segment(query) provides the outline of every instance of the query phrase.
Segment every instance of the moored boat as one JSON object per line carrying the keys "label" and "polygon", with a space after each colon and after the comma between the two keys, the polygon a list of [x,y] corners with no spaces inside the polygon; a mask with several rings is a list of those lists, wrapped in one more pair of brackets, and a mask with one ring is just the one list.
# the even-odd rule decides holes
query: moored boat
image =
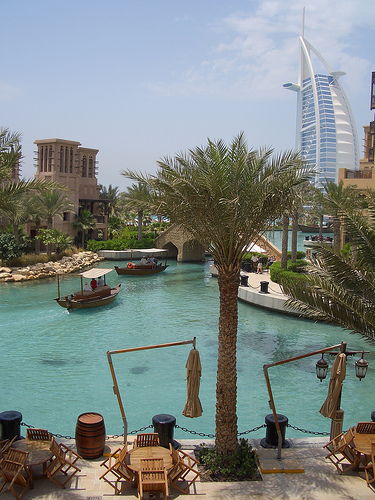
{"label": "moored boat", "polygon": [[168,254],[168,250],[152,249],[136,249],[135,251],[145,256],[149,256],[151,253],[151,259],[152,259],[154,251],[163,252],[165,255],[165,263],[163,264],[159,263],[158,265],[156,258],[153,262],[143,262],[143,260],[147,260],[143,256],[139,263],[133,262],[132,257],[132,253],[129,261],[126,267],[121,267],[115,266],[115,269],[118,275],[131,275],[133,276],[150,275],[162,272],[168,267],[167,262]]}
{"label": "moored boat", "polygon": [[[72,309],[78,309],[100,307],[114,302],[120,291],[121,284],[119,284],[115,287],[111,287],[106,284],[105,279],[106,274],[114,270],[112,269],[107,269],[95,268],[72,276],[79,276],[81,279],[81,289],[78,291],[68,295],[61,295],[60,290],[60,276],[64,276],[57,273],[58,285],[58,297],[54,299],[61,307],[64,307],[69,310]],[[100,285],[93,289],[86,290],[86,285],[84,288],[83,279],[88,279],[95,280],[103,276],[103,284]]]}
{"label": "moored boat", "polygon": [[[311,226],[306,225],[298,224],[298,227],[301,232],[314,234],[312,233],[319,233],[320,230],[319,225],[309,225]],[[333,228],[331,222],[327,224],[322,226],[322,233],[331,233],[333,232]]]}

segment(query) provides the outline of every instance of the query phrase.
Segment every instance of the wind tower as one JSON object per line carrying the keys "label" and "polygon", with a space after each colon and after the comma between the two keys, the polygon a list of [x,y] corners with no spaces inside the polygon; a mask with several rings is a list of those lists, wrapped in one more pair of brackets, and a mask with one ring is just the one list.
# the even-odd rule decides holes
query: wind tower
{"label": "wind tower", "polygon": [[319,53],[304,37],[304,24],[305,10],[303,10],[302,33],[299,39],[299,50],[300,48],[298,83],[285,83],[282,87],[297,92],[297,110],[296,149],[300,150],[304,158],[310,163],[317,166],[317,173],[313,182],[314,186],[321,189],[326,180],[338,183],[339,168],[354,170],[359,170],[359,149],[358,136],[353,114],[347,98],[339,80],[345,73],[341,71],[333,71],[329,65]]}

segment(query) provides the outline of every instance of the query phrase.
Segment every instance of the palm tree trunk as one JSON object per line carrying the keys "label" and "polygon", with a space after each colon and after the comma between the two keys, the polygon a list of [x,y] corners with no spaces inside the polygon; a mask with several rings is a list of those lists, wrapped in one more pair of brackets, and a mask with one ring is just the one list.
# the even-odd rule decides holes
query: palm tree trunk
{"label": "palm tree trunk", "polygon": [[322,233],[323,227],[323,214],[320,214],[319,217],[319,241],[322,241],[323,239],[323,231]]}
{"label": "palm tree trunk", "polygon": [[[35,252],[37,255],[40,254],[40,249],[41,243],[39,239],[35,238]],[[40,235],[39,234],[40,225],[41,221],[40,220],[38,216],[35,222],[36,226],[36,236]]]}
{"label": "palm tree trunk", "polygon": [[292,213],[292,231],[291,252],[291,260],[292,262],[296,262],[297,258],[297,246],[298,226],[298,211],[296,208]]}
{"label": "palm tree trunk", "polygon": [[229,455],[235,452],[238,446],[237,411],[236,413],[237,393],[236,346],[237,340],[238,306],[239,271],[227,271],[222,274],[219,269],[218,283],[220,296],[219,332],[218,339],[218,362],[216,396],[216,439],[215,443],[217,454]]}
{"label": "palm tree trunk", "polygon": [[340,249],[341,243],[340,241],[341,233],[340,229],[341,225],[339,220],[335,216],[333,224],[334,242],[334,249],[338,252]]}
{"label": "palm tree trunk", "polygon": [[143,210],[139,210],[138,213],[138,240],[141,241],[142,239],[142,234],[143,216]]}
{"label": "palm tree trunk", "polygon": [[17,243],[19,242],[19,238],[18,225],[15,221],[12,221],[12,231],[14,236]]}
{"label": "palm tree trunk", "polygon": [[[47,227],[48,229],[52,229],[53,221],[52,217],[48,217],[47,220]],[[51,254],[52,252],[53,247],[52,243],[49,243],[47,246],[47,254]]]}
{"label": "palm tree trunk", "polygon": [[289,218],[289,214],[285,214],[283,215],[282,224],[282,247],[281,268],[286,270],[287,266],[287,258],[288,238]]}

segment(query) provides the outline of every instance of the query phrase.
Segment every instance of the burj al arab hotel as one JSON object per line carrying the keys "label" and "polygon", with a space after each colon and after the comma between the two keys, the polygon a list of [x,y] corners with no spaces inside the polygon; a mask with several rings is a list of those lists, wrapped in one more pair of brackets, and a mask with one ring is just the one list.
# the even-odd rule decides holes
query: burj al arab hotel
{"label": "burj al arab hotel", "polygon": [[315,187],[321,189],[326,180],[338,183],[338,173],[340,168],[359,170],[359,149],[358,136],[354,119],[349,103],[339,80],[346,73],[339,71],[333,71],[329,65],[313,46],[304,37],[304,27],[299,38],[300,55],[298,83],[287,83],[282,86],[297,93],[297,122],[296,149],[300,150],[305,160],[317,167],[317,174],[313,183]]}

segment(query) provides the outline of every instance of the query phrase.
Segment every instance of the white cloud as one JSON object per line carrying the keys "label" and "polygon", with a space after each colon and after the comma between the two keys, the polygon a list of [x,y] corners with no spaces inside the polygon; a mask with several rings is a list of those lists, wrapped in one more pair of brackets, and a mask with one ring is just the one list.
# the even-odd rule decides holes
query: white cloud
{"label": "white cloud", "polygon": [[273,96],[280,97],[282,84],[297,78],[298,64],[298,37],[301,33],[303,5],[306,5],[305,36],[322,55],[334,69],[344,69],[351,77],[345,77],[345,86],[349,79],[351,85],[362,85],[368,75],[370,64],[365,58],[351,54],[350,36],[357,30],[371,28],[375,13],[375,3],[371,0],[334,0],[330,2],[323,0],[295,0],[287,3],[282,0],[266,0],[250,3],[251,12],[233,13],[211,26],[213,37],[219,35],[216,43],[212,40],[212,49],[201,62],[175,77],[172,83],[152,85],[153,91],[168,94],[217,96],[235,99],[246,99],[250,98],[269,99]]}

